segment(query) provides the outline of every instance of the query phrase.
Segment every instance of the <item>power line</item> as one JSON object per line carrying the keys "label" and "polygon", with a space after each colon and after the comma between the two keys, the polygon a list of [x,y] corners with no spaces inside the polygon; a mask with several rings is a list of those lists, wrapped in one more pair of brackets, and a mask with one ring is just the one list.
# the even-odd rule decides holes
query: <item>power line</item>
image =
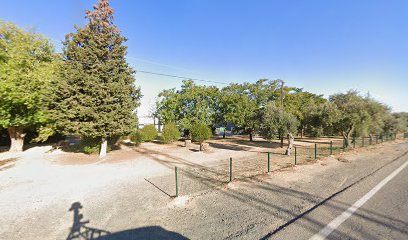
{"label": "power line", "polygon": [[152,72],[148,71],[136,70],[136,74],[138,72],[142,73],[155,75],[162,76],[177,78],[189,80],[205,82],[212,83],[214,83],[228,85],[228,83],[214,81],[202,79],[198,79],[186,77],[174,75],[161,73]]}

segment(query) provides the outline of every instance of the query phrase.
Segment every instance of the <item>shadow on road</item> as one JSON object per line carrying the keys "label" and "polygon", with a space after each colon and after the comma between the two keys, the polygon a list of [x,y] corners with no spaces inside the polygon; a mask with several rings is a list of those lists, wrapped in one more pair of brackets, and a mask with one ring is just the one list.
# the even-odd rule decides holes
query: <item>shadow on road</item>
{"label": "shadow on road", "polygon": [[142,240],[164,239],[175,240],[181,240],[188,239],[180,234],[173,232],[167,230],[159,226],[150,226],[132,229],[116,232],[110,232],[105,230],[89,227],[86,225],[91,221],[83,221],[83,214],[79,213],[82,208],[81,202],[74,202],[69,210],[73,212],[73,224],[69,234],[66,240],[131,240],[135,239]]}

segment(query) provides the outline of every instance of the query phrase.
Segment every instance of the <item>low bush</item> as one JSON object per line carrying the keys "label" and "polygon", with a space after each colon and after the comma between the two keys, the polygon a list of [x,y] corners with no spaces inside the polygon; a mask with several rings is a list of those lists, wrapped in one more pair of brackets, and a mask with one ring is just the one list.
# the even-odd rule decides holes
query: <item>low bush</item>
{"label": "low bush", "polygon": [[212,136],[212,132],[210,128],[204,123],[194,123],[191,129],[191,135],[193,140],[201,143],[208,139]]}
{"label": "low bush", "polygon": [[142,137],[142,141],[147,142],[152,141],[156,139],[158,134],[156,128],[153,124],[148,124],[150,125],[145,125],[140,131]]}
{"label": "low bush", "polygon": [[142,135],[140,131],[141,130],[136,130],[135,132],[130,135],[130,138],[133,143],[135,143],[136,146],[140,145],[143,141]]}
{"label": "low bush", "polygon": [[165,125],[162,134],[162,139],[164,143],[171,143],[179,139],[180,137],[180,132],[177,127],[174,123],[169,123]]}

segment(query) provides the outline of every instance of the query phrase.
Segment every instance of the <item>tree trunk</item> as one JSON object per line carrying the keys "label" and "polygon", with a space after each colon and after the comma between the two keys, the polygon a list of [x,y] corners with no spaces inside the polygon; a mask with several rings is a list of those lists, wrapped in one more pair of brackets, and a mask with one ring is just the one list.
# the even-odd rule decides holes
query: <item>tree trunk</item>
{"label": "tree trunk", "polygon": [[304,134],[304,127],[302,127],[301,130],[301,137],[303,140]]}
{"label": "tree trunk", "polygon": [[289,156],[290,156],[291,152],[294,142],[294,138],[292,134],[290,132],[287,137],[288,137],[288,146],[285,154]]}
{"label": "tree trunk", "polygon": [[99,158],[101,159],[105,157],[106,157],[107,151],[107,138],[103,137],[102,137],[102,141],[100,151]]}
{"label": "tree trunk", "polygon": [[224,128],[223,135],[224,140],[226,136],[226,128]]}
{"label": "tree trunk", "polygon": [[8,130],[9,135],[11,143],[9,151],[12,152],[19,152],[23,151],[24,143],[24,138],[26,134],[25,132],[24,134],[23,128],[19,127],[9,127]]}
{"label": "tree trunk", "polygon": [[343,147],[347,148],[351,146],[350,141],[350,136],[352,133],[354,129],[354,126],[351,126],[347,132],[345,131],[342,132],[343,138],[345,142],[345,146]]}
{"label": "tree trunk", "polygon": [[251,127],[249,134],[250,139],[251,143],[253,140],[253,131]]}
{"label": "tree trunk", "polygon": [[283,148],[283,136],[281,136],[280,139],[281,140],[280,143],[280,147]]}

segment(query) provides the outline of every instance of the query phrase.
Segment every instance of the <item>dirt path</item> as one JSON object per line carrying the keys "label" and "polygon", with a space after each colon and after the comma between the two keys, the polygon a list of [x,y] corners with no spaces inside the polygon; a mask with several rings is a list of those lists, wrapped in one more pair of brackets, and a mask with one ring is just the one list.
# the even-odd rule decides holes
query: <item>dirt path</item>
{"label": "dirt path", "polygon": [[[0,229],[0,239],[66,239],[74,222],[73,217],[75,210],[70,206],[78,201],[84,208],[78,210],[89,223],[80,225],[82,230],[87,229],[101,234],[109,232],[121,236],[145,236],[151,234],[179,239],[183,236],[195,239],[209,239],[232,238],[253,239],[283,221],[339,188],[357,179],[377,166],[385,163],[407,149],[407,144],[397,143],[388,143],[357,152],[346,153],[341,162],[334,158],[328,158],[311,165],[300,166],[252,178],[243,178],[227,185],[215,176],[225,176],[225,162],[220,163],[220,156],[231,156],[238,159],[243,152],[236,149],[222,149],[221,153],[200,153],[186,149],[178,158],[173,155],[181,150],[175,146],[142,145],[137,152],[131,151],[125,153],[130,160],[117,161],[110,159],[103,163],[94,163],[83,165],[61,165],[57,157],[47,152],[49,148],[45,147],[29,150],[16,162],[16,166],[0,173],[0,226],[7,226]],[[175,199],[169,196],[174,195],[174,165],[178,165],[191,175],[190,181],[182,175],[181,197]],[[204,174],[204,178],[199,177],[202,168],[214,170],[213,177]],[[247,158],[256,156],[260,153],[255,152]],[[195,169],[195,173],[185,169]]]}

